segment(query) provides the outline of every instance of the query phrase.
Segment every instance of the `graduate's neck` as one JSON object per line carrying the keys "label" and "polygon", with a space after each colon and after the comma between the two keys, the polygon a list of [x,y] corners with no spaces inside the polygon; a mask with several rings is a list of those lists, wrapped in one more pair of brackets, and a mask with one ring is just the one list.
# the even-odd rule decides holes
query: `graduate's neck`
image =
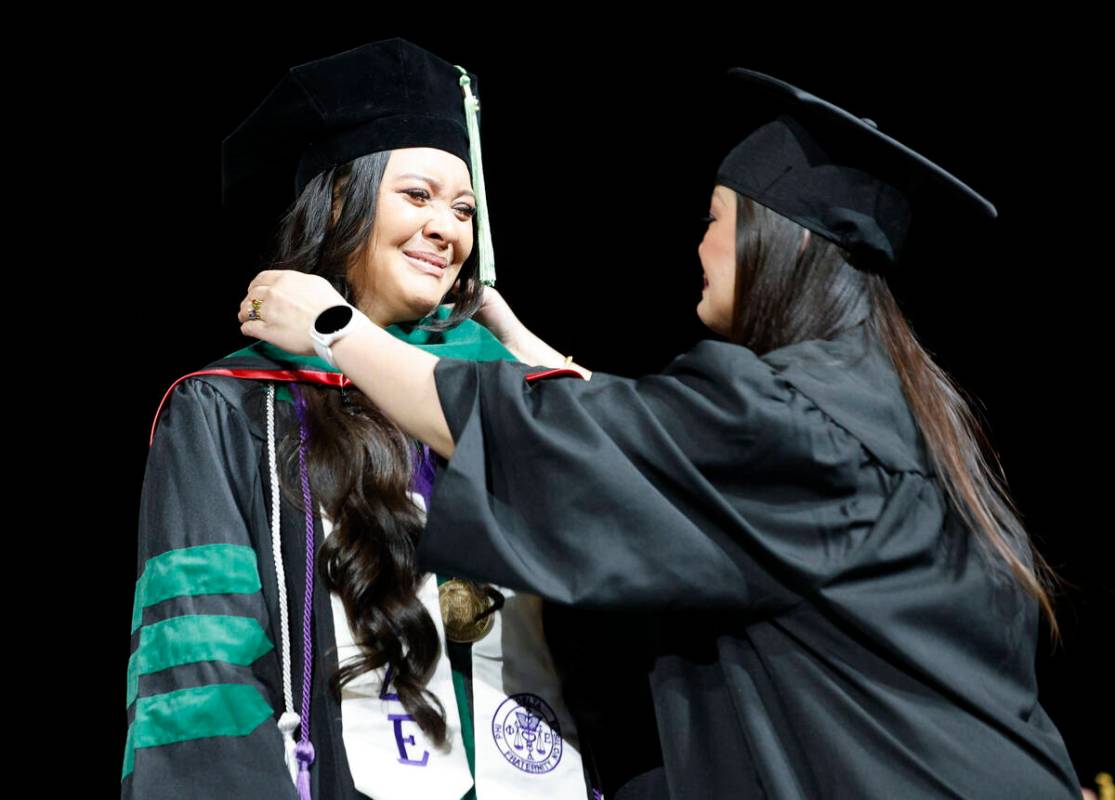
{"label": "graduate's neck", "polygon": [[357,304],[360,311],[366,315],[371,321],[381,328],[386,328],[392,325],[417,323],[436,311],[436,307],[425,315],[416,316],[412,313],[402,312],[398,310],[385,308],[371,301]]}

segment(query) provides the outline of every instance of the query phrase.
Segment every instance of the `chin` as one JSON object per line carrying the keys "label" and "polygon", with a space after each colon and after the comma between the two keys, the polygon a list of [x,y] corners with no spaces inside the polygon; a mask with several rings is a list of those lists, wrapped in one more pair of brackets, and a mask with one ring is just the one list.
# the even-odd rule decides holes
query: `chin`
{"label": "chin", "polygon": [[721,336],[728,337],[729,325],[720,320],[711,319],[702,301],[697,307],[696,310],[697,315],[706,328]]}
{"label": "chin", "polygon": [[413,297],[409,305],[414,315],[414,319],[420,319],[434,312],[438,306],[440,298],[432,298],[428,297],[414,298]]}
{"label": "chin", "polygon": [[707,327],[711,327],[708,318],[704,298],[697,305],[695,310],[698,317],[703,324]]}

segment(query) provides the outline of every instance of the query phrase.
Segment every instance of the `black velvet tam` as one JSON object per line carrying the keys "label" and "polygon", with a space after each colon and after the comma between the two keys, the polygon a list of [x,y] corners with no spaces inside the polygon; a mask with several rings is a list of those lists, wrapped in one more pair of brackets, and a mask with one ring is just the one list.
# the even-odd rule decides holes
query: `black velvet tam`
{"label": "black velvet tam", "polygon": [[734,190],[783,215],[848,250],[855,264],[870,268],[886,268],[898,261],[912,218],[924,209],[945,207],[952,212],[994,219],[998,213],[990,202],[933,162],[878,130],[875,124],[780,80],[751,70],[736,68],[728,72],[733,102],[753,113],[757,105],[768,120],[732,149],[718,168],[717,183]]}
{"label": "black velvet tam", "polygon": [[[312,178],[330,168],[369,153],[405,147],[434,147],[454,154],[469,164],[469,142],[460,71],[444,60],[401,38],[370,43],[329,57],[290,68],[261,104],[222,143],[222,197],[226,205],[254,198],[293,193],[286,202],[296,198]],[[473,95],[478,94],[476,76],[469,73]]]}

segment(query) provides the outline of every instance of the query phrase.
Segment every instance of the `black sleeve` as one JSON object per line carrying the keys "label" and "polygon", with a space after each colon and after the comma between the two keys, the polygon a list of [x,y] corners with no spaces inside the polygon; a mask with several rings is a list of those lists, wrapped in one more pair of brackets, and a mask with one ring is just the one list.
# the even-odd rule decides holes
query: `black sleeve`
{"label": "black sleeve", "polygon": [[160,421],[147,461],[140,510],[137,579],[127,686],[128,733],[120,790],[123,798],[297,798],[297,794],[285,764],[281,737],[275,719],[279,675],[268,610],[261,589],[258,550],[270,537],[260,524],[259,450],[243,413],[206,380],[190,379],[176,388]]}
{"label": "black sleeve", "polygon": [[420,553],[427,567],[532,591],[558,603],[591,607],[658,609],[776,607],[796,603],[802,592],[828,579],[869,529],[879,508],[860,494],[864,449],[749,349],[709,340],[674,361],[664,373],[635,380],[595,373],[590,381],[562,377],[526,382],[531,368],[506,362],[440,361],[434,371],[439,397],[457,447],[438,479]]}

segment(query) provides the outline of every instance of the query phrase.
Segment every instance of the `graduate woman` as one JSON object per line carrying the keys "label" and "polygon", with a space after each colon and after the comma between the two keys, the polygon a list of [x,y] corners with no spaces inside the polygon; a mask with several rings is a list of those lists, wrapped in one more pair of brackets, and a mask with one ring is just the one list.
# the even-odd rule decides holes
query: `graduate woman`
{"label": "graduate woman", "polygon": [[[887,274],[900,261],[907,228],[929,203],[954,213],[994,217],[994,207],[953,177],[853,115],[780,81],[746,70],[733,70],[741,104],[769,108],[769,116],[727,155],[719,169],[700,257],[707,281],[697,313],[724,341],[703,341],[659,374],[634,380],[596,373],[589,378],[544,355],[540,367],[440,359],[401,343],[346,305],[324,281],[296,273],[266,270],[252,282],[239,312],[243,331],[299,353],[329,351],[343,372],[402,427],[449,460],[437,480],[420,554],[430,566],[533,591],[564,606],[595,610],[615,631],[569,671],[567,691],[587,750],[600,753],[605,789],[615,797],[708,798],[1075,798],[1081,793],[1060,734],[1038,702],[1034,658],[1040,613],[1051,614],[1042,569],[997,474],[981,451],[977,424],[952,383],[919,346],[887,287]],[[550,353],[504,313],[495,326],[522,352]],[[621,662],[632,664],[630,681],[592,670]],[[264,321],[248,319],[251,303],[262,306]]]}
{"label": "graduate woman", "polygon": [[[138,798],[329,798],[518,800],[529,795],[581,799],[589,795],[572,725],[542,633],[539,598],[418,571],[415,551],[433,475],[428,451],[401,432],[327,360],[308,358],[259,342],[175,383],[156,419],[142,497],[132,657],[128,669],[128,731],[121,794]],[[476,359],[512,358],[496,339],[467,318],[477,309],[490,248],[480,224],[481,259],[474,248],[476,214],[483,211],[474,77],[402,39],[374,43],[292,69],[223,145],[225,199],[264,200],[271,191],[297,198],[280,224],[275,264],[315,274],[392,335],[437,353]]]}

